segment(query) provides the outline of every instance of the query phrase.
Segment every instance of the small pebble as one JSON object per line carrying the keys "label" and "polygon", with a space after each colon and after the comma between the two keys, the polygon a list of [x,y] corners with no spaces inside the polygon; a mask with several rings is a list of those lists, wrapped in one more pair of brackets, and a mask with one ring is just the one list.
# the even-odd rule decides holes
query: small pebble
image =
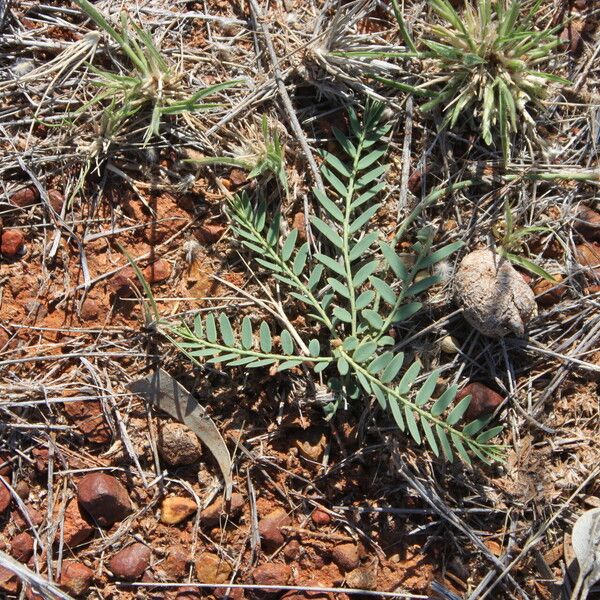
{"label": "small pebble", "polygon": [[9,490],[4,483],[0,481],[0,514],[4,513],[9,507],[11,500],[11,494]]}
{"label": "small pebble", "polygon": [[581,206],[578,211],[576,217],[573,227],[587,242],[600,242],[600,213],[586,206]]}
{"label": "small pebble", "polygon": [[80,315],[82,319],[86,321],[90,321],[94,320],[99,316],[101,308],[98,303],[98,302],[90,298],[85,299],[80,308]]}
{"label": "small pebble", "polygon": [[[254,568],[253,577],[255,584],[260,585],[287,585],[291,576],[291,569],[288,565],[277,563],[267,563]],[[267,592],[273,593],[272,589]]]}
{"label": "small pebble", "polygon": [[163,259],[159,259],[143,270],[143,274],[148,283],[151,284],[160,283],[165,281],[170,277],[172,269],[168,260]]}
{"label": "small pebble", "polygon": [[77,494],[79,502],[83,507],[102,527],[106,527],[126,517],[131,512],[132,507],[128,492],[118,479],[110,475],[99,472],[93,472],[83,477],[79,482]]}
{"label": "small pebble", "polygon": [[170,525],[179,524],[191,515],[195,513],[197,509],[197,504],[192,498],[172,496],[164,499],[161,506],[161,512],[160,521],[165,524]]}
{"label": "small pebble", "polygon": [[457,393],[455,401],[457,403],[465,397],[470,394],[472,398],[471,402],[465,413],[464,418],[465,422],[469,422],[491,413],[503,402],[504,398],[499,394],[482,383],[476,382],[470,383]]}
{"label": "small pebble", "polygon": [[144,573],[150,562],[151,555],[151,551],[149,547],[142,543],[136,542],[124,548],[115,554],[109,562],[109,568],[115,577],[131,581],[138,580]]}
{"label": "small pebble", "polygon": [[318,527],[329,525],[331,522],[331,516],[327,512],[317,509],[312,512],[311,518],[314,524]]}
{"label": "small pebble", "polygon": [[202,243],[209,244],[213,244],[219,241],[225,232],[226,229],[225,226],[216,224],[208,224],[200,226],[198,233],[198,238]]}
{"label": "small pebble", "polygon": [[52,189],[48,191],[48,200],[50,205],[56,213],[61,214],[62,209],[65,201],[63,194],[58,190]]}
{"label": "small pebble", "polygon": [[59,582],[62,587],[73,596],[79,596],[86,592],[91,585],[94,578],[94,571],[82,563],[77,561],[69,560],[64,562]]}
{"label": "small pebble", "polygon": [[200,459],[202,450],[200,442],[197,436],[185,425],[178,423],[164,423],[159,433],[158,446],[158,451],[163,460],[171,466],[176,466],[192,464]]}
{"label": "small pebble", "polygon": [[13,258],[22,254],[23,254],[25,246],[25,239],[22,233],[16,230],[6,230],[2,232],[0,246],[0,253],[7,258]]}
{"label": "small pebble", "polygon": [[215,554],[206,552],[201,554],[196,558],[195,565],[196,576],[200,583],[209,583],[222,584],[228,582],[232,571],[231,566],[224,560]]}
{"label": "small pebble", "polygon": [[[69,547],[74,548],[88,539],[93,535],[95,530],[93,524],[89,522],[88,518],[82,514],[79,504],[76,498],[72,498],[69,502],[65,511],[63,530],[63,535],[64,543]],[[57,539],[61,532],[57,531]]]}
{"label": "small pebble", "polygon": [[10,201],[12,204],[21,208],[25,208],[37,203],[40,199],[39,193],[36,187],[32,186],[28,186],[30,187],[23,188],[17,191],[10,196]]}
{"label": "small pebble", "polygon": [[352,543],[346,543],[335,546],[332,552],[332,558],[334,563],[344,571],[351,571],[359,566],[360,562],[358,547]]}
{"label": "small pebble", "polygon": [[220,524],[221,520],[229,519],[233,519],[237,517],[241,514],[244,503],[244,499],[242,495],[238,493],[233,493],[229,503],[225,503],[222,497],[216,500],[201,512],[201,525],[207,528],[211,528]]}
{"label": "small pebble", "polygon": [[258,529],[262,545],[267,552],[271,552],[275,550],[285,542],[285,536],[280,527],[291,524],[291,520],[285,510],[281,509],[277,509],[260,520],[258,524]]}
{"label": "small pebble", "polygon": [[10,553],[17,561],[26,563],[33,554],[34,548],[34,539],[28,532],[23,532],[16,535],[12,540],[10,546]]}

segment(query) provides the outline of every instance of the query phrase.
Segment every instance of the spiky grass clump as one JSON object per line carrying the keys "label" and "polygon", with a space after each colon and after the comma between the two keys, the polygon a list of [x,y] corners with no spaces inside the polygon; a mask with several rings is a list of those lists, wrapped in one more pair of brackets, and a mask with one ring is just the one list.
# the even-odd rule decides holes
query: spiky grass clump
{"label": "spiky grass clump", "polygon": [[167,117],[211,110],[221,105],[205,102],[206,97],[240,83],[237,81],[230,81],[202,88],[196,91],[190,90],[184,80],[184,74],[162,54],[149,33],[137,25],[123,12],[120,17],[120,28],[113,27],[103,15],[87,0],[75,0],[81,9],[115,42],[131,63],[131,69],[128,73],[116,72],[90,67],[97,77],[95,83],[100,91],[83,107],[84,111],[97,104],[103,104],[102,131],[104,137],[111,138],[123,131],[127,124],[136,118],[136,126],[141,126],[144,131],[144,144],[159,133],[161,123]]}
{"label": "spiky grass clump", "polygon": [[544,106],[542,100],[548,96],[548,82],[569,84],[568,80],[541,70],[542,65],[547,65],[553,58],[553,51],[560,42],[554,29],[534,31],[533,21],[541,5],[541,0],[537,0],[526,15],[522,16],[523,1],[519,0],[480,0],[474,5],[467,1],[460,16],[447,0],[429,0],[429,4],[443,23],[431,25],[428,29],[432,37],[421,41],[429,50],[423,55],[430,80],[424,85],[437,88],[434,97],[420,108],[426,113],[441,105],[444,116],[444,126],[453,128],[461,116],[473,117],[478,124],[484,141],[489,145],[499,140],[505,162],[510,157],[512,133],[522,133],[529,144],[544,145],[537,132],[534,111]]}

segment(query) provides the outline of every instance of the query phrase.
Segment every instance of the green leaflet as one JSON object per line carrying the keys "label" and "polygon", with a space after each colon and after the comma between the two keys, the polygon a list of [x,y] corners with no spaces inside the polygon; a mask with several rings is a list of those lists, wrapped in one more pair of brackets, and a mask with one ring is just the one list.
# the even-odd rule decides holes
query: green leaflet
{"label": "green leaflet", "polygon": [[272,348],[272,338],[269,326],[265,321],[262,321],[259,330],[259,337],[260,347],[263,352],[267,353],[271,352]]}
{"label": "green leaflet", "polygon": [[298,230],[293,228],[285,241],[281,251],[281,257],[283,261],[289,261],[295,247],[298,234]]}

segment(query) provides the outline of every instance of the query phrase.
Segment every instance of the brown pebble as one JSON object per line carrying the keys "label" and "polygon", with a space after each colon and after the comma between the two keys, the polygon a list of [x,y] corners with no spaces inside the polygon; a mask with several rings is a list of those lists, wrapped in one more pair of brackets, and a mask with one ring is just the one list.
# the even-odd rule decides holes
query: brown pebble
{"label": "brown pebble", "polygon": [[271,552],[275,550],[285,542],[285,536],[280,527],[291,524],[291,520],[285,510],[281,509],[277,509],[260,520],[258,524],[258,529],[262,545],[266,551]]}
{"label": "brown pebble", "polygon": [[298,557],[301,549],[300,545],[298,541],[294,539],[287,543],[283,549],[283,553],[287,561],[295,561]]}
{"label": "brown pebble", "polygon": [[[291,569],[288,565],[277,563],[267,563],[254,568],[253,579],[256,585],[274,585],[276,586],[287,585],[291,576]],[[272,594],[274,590],[263,590]]]}
{"label": "brown pebble", "polygon": [[25,510],[30,521],[26,521],[20,509],[11,511],[11,521],[19,531],[30,528],[29,522],[30,522],[37,527],[44,521],[44,516],[41,511],[39,511],[30,506],[25,505]]}
{"label": "brown pebble", "polygon": [[86,321],[90,321],[95,319],[99,316],[101,308],[97,301],[90,298],[87,298],[81,305],[79,313],[82,319]]}
{"label": "brown pebble", "polygon": [[213,589],[213,596],[218,600],[243,600],[245,596],[244,589],[242,588],[236,588],[218,587]]}
{"label": "brown pebble", "polygon": [[143,274],[148,283],[151,284],[160,283],[166,281],[170,277],[172,269],[170,262],[164,259],[159,259],[144,269]]}
{"label": "brown pebble", "polygon": [[10,548],[10,554],[18,561],[26,563],[33,554],[34,548],[34,538],[27,532],[18,533],[11,541]]}
{"label": "brown pebble", "polygon": [[587,242],[600,242],[600,213],[586,206],[581,206],[578,211],[576,217],[573,227]]}
{"label": "brown pebble", "polygon": [[583,41],[579,28],[576,23],[570,23],[560,32],[560,40],[572,54],[579,54],[583,48]]}
{"label": "brown pebble", "polygon": [[536,301],[541,305],[545,307],[551,306],[561,301],[562,297],[566,291],[565,285],[559,285],[563,279],[559,274],[552,277],[556,281],[552,282],[546,279],[542,279],[533,286],[533,290],[536,296]]}
{"label": "brown pebble", "polygon": [[22,254],[25,246],[25,239],[22,233],[16,230],[6,230],[2,232],[0,247],[0,253],[7,258],[14,258],[14,257]]}
{"label": "brown pebble", "polygon": [[28,483],[24,480],[19,480],[15,486],[15,491],[20,498],[24,501],[28,499],[31,489]]}
{"label": "brown pebble", "polygon": [[115,577],[131,581],[139,579],[149,565],[151,556],[151,551],[149,547],[142,543],[136,542],[124,548],[115,554],[109,562],[109,568]]}
{"label": "brown pebble", "polygon": [[60,214],[62,210],[65,200],[63,195],[60,191],[55,189],[48,190],[48,200],[50,205],[56,213]]}
{"label": "brown pebble", "polygon": [[[9,454],[4,452],[0,452],[0,476],[5,477],[10,477],[12,470],[12,456]],[[2,334],[4,330],[0,329],[0,334]],[[2,342],[0,342],[0,350],[2,347]]]}
{"label": "brown pebble", "polygon": [[20,588],[20,581],[18,577],[10,570],[0,565],[0,590],[13,594],[17,592]]}
{"label": "brown pebble", "polygon": [[77,490],[78,499],[82,507],[97,521],[100,526],[105,527],[123,519],[131,512],[132,507],[128,492],[118,479],[105,473],[93,472],[83,477],[79,482]]}
{"label": "brown pebble", "polygon": [[[94,527],[89,521],[87,517],[82,514],[79,504],[76,498],[72,498],[69,502],[65,511],[64,519],[63,532],[64,543],[69,547],[74,548],[88,539],[94,534]],[[57,531],[57,539],[61,532]]]}
{"label": "brown pebble", "polygon": [[205,244],[213,244],[219,241],[223,235],[226,229],[225,226],[217,224],[207,224],[199,227],[197,236],[199,241]]}
{"label": "brown pebble", "polygon": [[94,571],[82,563],[77,561],[70,560],[63,563],[59,584],[71,594],[75,596],[79,596],[86,592],[93,582],[94,576]]}
{"label": "brown pebble", "polygon": [[49,447],[39,447],[33,449],[31,453],[35,461],[35,469],[40,473],[46,473],[48,468],[49,456]]}
{"label": "brown pebble", "polygon": [[474,382],[467,385],[457,393],[456,398],[457,403],[471,393],[472,399],[463,419],[467,422],[475,420],[482,416],[493,412],[503,401],[503,397],[499,394],[482,383]]}
{"label": "brown pebble", "polygon": [[233,184],[233,185],[238,186],[242,185],[247,182],[247,173],[239,168],[234,168],[230,171],[229,178]]}
{"label": "brown pebble", "polygon": [[596,278],[600,280],[600,244],[593,242],[590,242],[582,244],[576,246],[576,258],[581,266],[587,269],[591,269]]}
{"label": "brown pebble", "polygon": [[4,513],[9,507],[11,500],[11,494],[8,488],[4,483],[0,481],[0,514]]}
{"label": "brown pebble", "polygon": [[195,513],[197,509],[197,504],[192,498],[172,496],[164,499],[161,506],[161,512],[160,521],[165,524],[170,525],[179,524],[191,515]]}
{"label": "brown pebble", "polygon": [[169,547],[165,559],[160,566],[167,576],[168,580],[177,580],[186,576],[188,571],[188,566],[191,559],[189,550],[184,545],[178,544]]}
{"label": "brown pebble", "polygon": [[327,512],[317,509],[312,512],[311,518],[314,524],[318,527],[329,525],[331,522],[331,516]]}
{"label": "brown pebble", "polygon": [[349,571],[359,567],[360,561],[358,547],[352,543],[346,543],[335,546],[332,552],[332,558],[334,563],[344,571]]}
{"label": "brown pebble", "polygon": [[23,188],[17,191],[10,196],[10,201],[12,204],[21,208],[25,208],[37,203],[39,201],[40,197],[39,193],[36,187],[32,186],[28,186],[30,187]]}
{"label": "brown pebble", "polygon": [[202,600],[203,598],[202,592],[200,588],[195,587],[191,586],[184,586],[180,588],[179,587],[176,596],[176,600]]}
{"label": "brown pebble", "polygon": [[134,270],[130,267],[124,267],[112,276],[109,285],[110,291],[118,295],[124,296],[128,296],[131,292],[137,281],[137,278]]}
{"label": "brown pebble", "polygon": [[421,188],[422,175],[422,171],[415,169],[410,174],[407,185],[408,189],[411,193],[416,195],[420,192]]}
{"label": "brown pebble", "polygon": [[200,583],[210,583],[221,584],[225,583],[229,580],[232,570],[230,564],[215,554],[206,552],[201,554],[196,558],[195,563],[196,576]]}
{"label": "brown pebble", "polygon": [[99,401],[68,401],[63,404],[64,410],[71,422],[73,422],[89,442],[97,444],[107,443],[112,438],[112,432],[106,421]]}
{"label": "brown pebble", "polygon": [[187,427],[180,423],[164,423],[159,431],[158,448],[160,456],[171,466],[176,466],[192,464],[200,459],[201,455],[201,445],[197,436]]}
{"label": "brown pebble", "polygon": [[241,514],[244,503],[243,495],[238,493],[233,493],[229,503],[225,503],[222,497],[216,500],[201,512],[201,524],[203,527],[210,528],[217,526],[222,520],[229,519],[233,519],[237,517]]}
{"label": "brown pebble", "polygon": [[377,579],[375,570],[373,568],[363,567],[359,567],[348,573],[346,577],[346,582],[349,587],[353,588],[371,590],[376,589],[377,585]]}

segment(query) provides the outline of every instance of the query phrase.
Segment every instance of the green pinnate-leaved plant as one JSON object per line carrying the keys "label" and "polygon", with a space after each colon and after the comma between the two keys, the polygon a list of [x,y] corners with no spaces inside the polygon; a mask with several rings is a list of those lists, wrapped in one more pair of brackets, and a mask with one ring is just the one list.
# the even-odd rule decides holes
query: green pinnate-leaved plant
{"label": "green pinnate-leaved plant", "polygon": [[468,463],[472,454],[487,462],[500,457],[503,448],[490,442],[502,430],[501,426],[488,428],[489,417],[461,424],[471,398],[454,403],[458,387],[450,386],[437,399],[433,399],[440,372],[430,373],[420,387],[416,384],[423,367],[418,360],[408,361],[403,353],[394,349],[396,340],[388,334],[391,327],[407,321],[422,308],[418,296],[440,281],[436,274],[416,281],[416,274],[430,268],[456,251],[461,243],[449,244],[432,252],[432,235],[427,229],[418,233],[411,262],[396,253],[395,244],[383,240],[371,223],[382,204],[378,199],[385,186],[383,179],[387,167],[379,163],[387,151],[384,139],[391,126],[382,122],[383,106],[369,103],[361,119],[349,110],[349,135],[333,130],[342,152],[341,157],[331,152],[323,152],[322,174],[328,185],[328,191],[313,190],[319,214],[311,217],[311,224],[320,237],[320,251],[312,253],[308,242],[300,242],[297,228],[282,236],[282,218],[280,212],[270,217],[266,202],[254,203],[245,192],[231,200],[228,210],[232,228],[241,244],[253,255],[254,261],[280,284],[303,308],[308,319],[318,326],[318,335],[307,341],[288,318],[282,320],[276,345],[272,326],[265,321],[256,324],[246,315],[236,328],[224,311],[217,316],[210,313],[203,319],[197,314],[193,324],[163,324],[163,332],[191,359],[200,365],[204,361],[230,367],[254,368],[269,367],[282,371],[301,366],[323,375],[338,401],[357,401],[362,397],[375,397],[383,410],[389,411],[399,428],[410,435],[417,444],[426,443],[436,456],[444,456],[450,461],[457,454]]}

